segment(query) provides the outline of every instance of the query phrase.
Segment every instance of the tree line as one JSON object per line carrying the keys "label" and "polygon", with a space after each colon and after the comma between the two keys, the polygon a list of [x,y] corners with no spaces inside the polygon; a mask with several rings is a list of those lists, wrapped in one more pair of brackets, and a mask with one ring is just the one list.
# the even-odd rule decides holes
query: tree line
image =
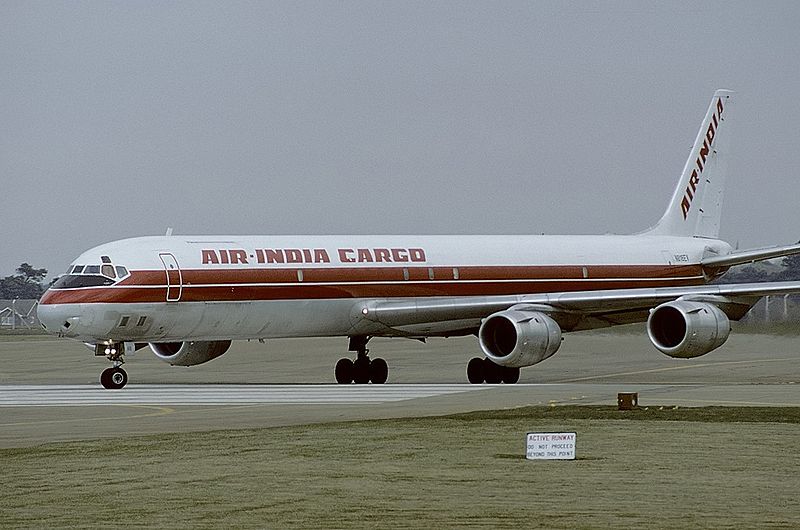
{"label": "tree line", "polygon": [[725,274],[713,283],[738,283],[761,282],[790,281],[796,281],[800,280],[800,254],[782,258],[780,268],[774,271],[767,268],[750,265],[744,265],[733,267]]}
{"label": "tree line", "polygon": [[48,287],[43,283],[48,271],[44,268],[38,269],[27,263],[22,263],[16,270],[15,274],[0,279],[0,299],[38,299]]}

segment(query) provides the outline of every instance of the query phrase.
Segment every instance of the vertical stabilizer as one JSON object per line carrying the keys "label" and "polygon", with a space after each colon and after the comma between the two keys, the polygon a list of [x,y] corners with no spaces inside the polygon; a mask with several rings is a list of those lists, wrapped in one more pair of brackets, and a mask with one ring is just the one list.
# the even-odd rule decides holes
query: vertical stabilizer
{"label": "vertical stabilizer", "polygon": [[667,209],[660,220],[648,233],[658,235],[692,236],[710,238],[717,238],[719,234],[722,203],[730,129],[729,115],[732,103],[732,92],[728,90],[717,90],[711,102],[682,173],[677,187]]}

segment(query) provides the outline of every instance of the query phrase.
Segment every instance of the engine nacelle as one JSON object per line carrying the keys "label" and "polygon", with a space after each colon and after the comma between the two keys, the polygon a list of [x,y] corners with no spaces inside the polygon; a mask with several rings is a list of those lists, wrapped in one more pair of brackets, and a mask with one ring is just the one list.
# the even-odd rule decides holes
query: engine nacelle
{"label": "engine nacelle", "polygon": [[685,300],[678,300],[662,304],[651,311],[647,323],[648,336],[655,347],[668,356],[678,358],[694,358],[705,354],[721,346],[727,339],[731,330],[730,321],[724,312],[717,306],[709,303]]}
{"label": "engine nacelle", "polygon": [[218,357],[225,353],[231,345],[231,340],[225,341],[197,342],[192,341],[186,342],[164,343],[149,343],[150,347],[158,358],[172,365],[187,366],[202,364]]}
{"label": "engine nacelle", "polygon": [[534,365],[552,356],[561,345],[561,329],[555,321],[544,313],[532,311],[506,310],[493,314],[484,320],[479,330],[479,342],[482,350],[489,359],[498,365],[517,368]]}

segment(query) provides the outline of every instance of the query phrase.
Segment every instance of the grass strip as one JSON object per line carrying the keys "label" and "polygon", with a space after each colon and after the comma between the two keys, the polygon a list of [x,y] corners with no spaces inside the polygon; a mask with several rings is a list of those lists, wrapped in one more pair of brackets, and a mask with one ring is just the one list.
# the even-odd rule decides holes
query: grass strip
{"label": "grass strip", "polygon": [[[293,427],[172,434],[51,444],[38,447],[0,450],[3,492],[0,498],[0,528],[70,527],[249,528],[571,528],[800,527],[800,460],[796,443],[800,436],[796,409],[650,407],[622,413],[613,407],[533,407],[435,417],[348,422]],[[578,433],[576,461],[526,461],[523,442],[527,431],[574,431]]]}
{"label": "grass strip", "polygon": [[796,424],[800,423],[800,407],[728,407],[716,406],[702,407],[656,406],[640,407],[633,410],[619,410],[614,406],[557,405],[546,407],[538,406],[520,407],[511,409],[462,413],[445,417],[463,421],[524,419],[537,420],[613,420],[646,421],[675,421],[721,423],[781,423]]}

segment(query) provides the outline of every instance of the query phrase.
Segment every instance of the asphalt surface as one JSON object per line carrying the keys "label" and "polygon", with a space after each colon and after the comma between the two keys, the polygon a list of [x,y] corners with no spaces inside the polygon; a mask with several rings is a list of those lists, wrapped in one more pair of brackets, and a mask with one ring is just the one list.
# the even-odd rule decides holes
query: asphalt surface
{"label": "asphalt surface", "polygon": [[371,341],[371,356],[386,358],[391,369],[387,385],[332,385],[334,362],[347,352],[345,339],[302,339],[236,343],[226,355],[206,364],[188,368],[170,366],[156,359],[149,350],[140,350],[124,364],[131,380],[124,390],[108,391],[99,386],[98,375],[110,363],[94,356],[82,344],[45,337],[0,337],[0,447],[21,447],[57,441],[158,433],[265,427],[348,420],[434,415],[532,405],[585,404],[615,404],[617,392],[638,392],[641,406],[682,405],[800,406],[800,336],[733,334],[724,347],[698,359],[678,360],[663,356],[651,346],[641,329],[629,329],[622,333],[582,333],[566,335],[562,348],[552,359],[523,370],[519,385],[468,385],[465,374],[466,362],[479,351],[474,337],[430,340],[427,344],[399,339]]}

